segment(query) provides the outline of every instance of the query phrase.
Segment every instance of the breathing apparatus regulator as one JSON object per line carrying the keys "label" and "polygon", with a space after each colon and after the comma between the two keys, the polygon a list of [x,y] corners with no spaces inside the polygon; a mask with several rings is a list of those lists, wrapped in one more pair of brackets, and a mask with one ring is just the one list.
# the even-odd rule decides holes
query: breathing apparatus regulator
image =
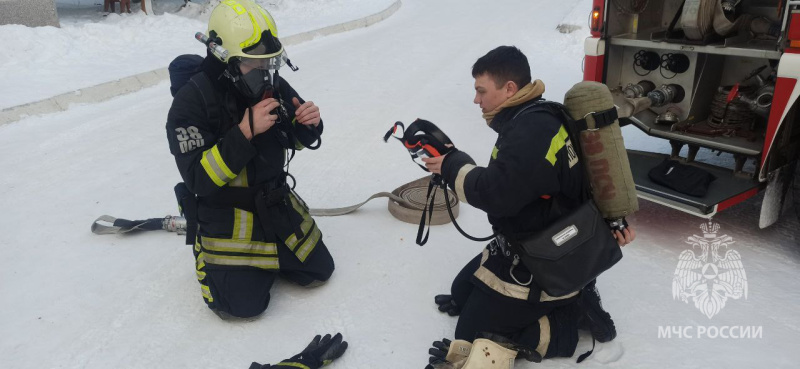
{"label": "breathing apparatus regulator", "polygon": [[[439,157],[445,155],[456,149],[447,135],[431,122],[426,120],[417,119],[407,128],[400,120],[394,124],[383,137],[384,142],[388,142],[389,138],[394,138],[401,142],[410,154],[412,161],[425,171],[430,172],[425,166],[421,159]],[[427,242],[430,231],[430,221],[432,217],[436,192],[434,189],[438,187],[443,190],[448,214],[453,224],[462,235],[471,240],[481,242],[493,239],[496,234],[486,237],[474,237],[466,233],[458,224],[453,213],[446,182],[441,175],[432,174],[426,196],[426,205],[423,210],[417,234],[416,243],[421,246]],[[424,231],[427,223],[427,232]]]}

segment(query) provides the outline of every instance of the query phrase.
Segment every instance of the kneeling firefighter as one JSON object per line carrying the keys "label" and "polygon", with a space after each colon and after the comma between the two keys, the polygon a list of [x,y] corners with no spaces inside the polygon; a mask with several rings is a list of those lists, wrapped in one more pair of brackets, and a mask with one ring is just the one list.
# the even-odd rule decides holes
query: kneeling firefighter
{"label": "kneeling firefighter", "polygon": [[[488,166],[479,168],[469,155],[453,147],[446,155],[424,159],[427,169],[440,176],[457,193],[460,200],[486,212],[496,235],[484,250],[465,266],[452,283],[451,294],[435,296],[440,311],[459,317],[455,332],[456,346],[438,344],[440,351],[448,352],[448,359],[431,362],[434,368],[462,368],[456,363],[461,361],[464,369],[513,367],[513,359],[525,350],[525,357],[534,361],[552,357],[572,357],[577,346],[579,327],[590,330],[594,339],[603,342],[615,339],[616,331],[610,315],[601,307],[599,295],[592,277],[568,290],[554,293],[541,283],[540,271],[529,266],[528,240],[537,240],[531,247],[547,246],[554,249],[582,237],[575,237],[583,224],[567,228],[567,232],[551,240],[560,244],[548,245],[549,237],[539,243],[537,235],[570,214],[575,214],[581,209],[588,209],[586,197],[588,185],[585,157],[579,157],[572,121],[565,118],[565,110],[542,99],[545,84],[539,80],[532,81],[528,59],[514,46],[500,46],[478,59],[472,69],[476,95],[473,103],[479,104],[487,123],[498,135]],[[619,253],[619,246],[633,241],[636,233],[621,219],[608,223],[610,230],[603,229],[607,223],[599,216],[601,224],[597,235],[610,239],[612,251]],[[515,344],[507,347],[475,339],[482,331],[506,338]],[[477,365],[484,352],[501,359],[490,366]],[[612,114],[607,120],[614,122],[617,118]],[[622,217],[629,212],[614,215]]]}
{"label": "kneeling firefighter", "polygon": [[328,280],[334,269],[332,257],[322,241],[322,236],[306,205],[287,182],[288,163],[296,150],[318,148],[323,127],[318,107],[312,102],[304,100],[277,72],[284,63],[295,70],[280,43],[275,22],[269,13],[251,0],[222,1],[210,15],[207,36],[199,33],[197,38],[208,46],[207,55],[197,67],[197,72],[181,86],[173,86],[174,100],[168,115],[166,130],[170,148],[184,182],[175,187],[179,204],[189,224],[187,242],[193,244],[197,275],[205,302],[220,316],[251,317],[262,313],[269,305],[271,288],[278,275],[304,286],[314,286]]}

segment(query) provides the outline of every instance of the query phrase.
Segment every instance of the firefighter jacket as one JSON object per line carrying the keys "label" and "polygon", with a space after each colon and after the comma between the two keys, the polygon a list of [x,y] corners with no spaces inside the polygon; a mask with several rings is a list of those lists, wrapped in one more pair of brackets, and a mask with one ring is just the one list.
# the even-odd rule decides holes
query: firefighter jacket
{"label": "firefighter jacket", "polygon": [[489,220],[495,230],[510,240],[518,240],[536,233],[567,211],[577,208],[581,197],[582,169],[568,135],[562,118],[539,98],[516,106],[503,109],[492,120],[489,125],[498,135],[488,166],[479,168],[465,152],[453,151],[446,156],[442,168],[442,176],[457,194],[460,200],[486,212]]}
{"label": "firefighter jacket", "polygon": [[[276,125],[248,141],[237,125],[242,119],[247,107],[223,73],[226,66],[213,57],[206,57],[202,65],[202,72],[195,75],[176,94],[168,114],[166,129],[170,149],[186,187],[197,196],[197,221],[199,228],[195,251],[199,263],[225,268],[255,267],[265,269],[278,269],[277,246],[284,243],[301,261],[305,261],[321,238],[321,234],[303,201],[292,190],[287,190],[269,206],[278,210],[262,214],[257,211],[253,200],[258,189],[285,188],[285,165],[288,150],[281,145],[281,132]],[[294,123],[293,96],[304,102],[286,80],[281,79],[278,91],[291,121],[297,149],[301,149],[310,128],[322,133],[322,122],[315,129]]]}

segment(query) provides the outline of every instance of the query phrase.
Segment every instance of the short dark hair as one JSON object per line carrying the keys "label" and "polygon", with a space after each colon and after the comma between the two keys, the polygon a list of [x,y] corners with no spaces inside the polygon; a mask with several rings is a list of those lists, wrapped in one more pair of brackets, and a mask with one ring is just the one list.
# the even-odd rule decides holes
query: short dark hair
{"label": "short dark hair", "polygon": [[508,81],[514,81],[520,89],[531,82],[530,67],[526,56],[515,46],[501,46],[492,50],[477,60],[473,66],[472,71],[472,76],[476,78],[481,75],[488,73],[495,81],[497,87],[499,88]]}

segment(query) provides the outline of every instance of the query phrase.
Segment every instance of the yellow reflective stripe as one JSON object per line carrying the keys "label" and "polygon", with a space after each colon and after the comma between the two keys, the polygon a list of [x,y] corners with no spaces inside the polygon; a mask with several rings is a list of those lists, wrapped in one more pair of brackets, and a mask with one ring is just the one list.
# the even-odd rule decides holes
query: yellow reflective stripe
{"label": "yellow reflective stripe", "polygon": [[[240,209],[234,208],[234,225],[231,237],[235,239],[248,240],[252,239],[253,222],[254,218],[253,213]],[[245,167],[240,174],[233,179],[228,185],[232,187],[248,187],[247,172]]]}
{"label": "yellow reflective stripe", "polygon": [[[196,259],[196,274],[199,281],[201,285],[201,291],[204,298],[209,302],[215,301],[211,295],[209,287],[201,282],[206,278],[206,274],[203,270],[205,266],[205,253],[201,252],[200,251]],[[196,249],[200,246],[199,242],[196,242]]]}
{"label": "yellow reflective stripe", "polygon": [[210,163],[207,158],[206,151],[203,155],[201,159],[201,164],[204,169],[209,177],[216,185],[220,187],[225,185],[225,183],[217,174],[212,167]]}
{"label": "yellow reflective stripe", "polygon": [[299,368],[306,369],[310,369],[309,367],[305,365],[300,363],[288,362],[282,362],[277,365],[279,366],[286,366]]}
{"label": "yellow reflective stripe", "polygon": [[203,297],[209,301],[207,302],[213,302],[214,300],[210,292],[210,291],[209,287],[205,285],[201,285],[201,292]]}
{"label": "yellow reflective stripe", "polygon": [[290,194],[290,200],[295,211],[299,213],[303,217],[303,221],[300,226],[300,228],[303,234],[298,236],[298,235],[293,234],[285,240],[285,244],[294,252],[295,247],[299,240],[298,237],[303,237],[307,235],[314,223],[313,219],[310,215],[306,209],[295,196],[294,194]]}
{"label": "yellow reflective stripe", "polygon": [[217,265],[240,266],[249,266],[264,269],[279,269],[279,262],[277,256],[272,257],[256,256],[258,257],[248,256],[232,256],[224,255],[206,254],[206,259],[208,263]]}
{"label": "yellow reflective stripe", "polygon": [[276,24],[272,16],[261,7],[259,5],[258,9],[262,14],[267,23],[268,27],[272,30],[274,30],[274,32],[273,36],[278,37],[278,29]]}
{"label": "yellow reflective stripe", "polygon": [[200,270],[201,269],[205,267],[204,256],[205,254],[202,252],[200,252],[196,260],[196,269]]}
{"label": "yellow reflective stripe", "polygon": [[307,215],[304,220],[301,224],[300,228],[301,228],[302,235],[300,235],[300,239],[293,233],[284,243],[294,252],[295,247],[302,237],[305,237],[311,229],[314,224],[313,218]]}
{"label": "yellow reflective stripe", "polygon": [[235,218],[234,216],[234,226],[232,236],[233,239],[244,240],[249,240],[252,238],[253,222],[253,213],[243,210],[234,207]]}
{"label": "yellow reflective stripe", "polygon": [[564,127],[565,126],[561,126],[557,134],[552,138],[550,147],[546,155],[546,159],[554,166],[557,160],[556,155],[565,145],[568,135]]}
{"label": "yellow reflective stripe", "polygon": [[231,180],[237,177],[228,167],[224,161],[223,161],[217,145],[214,145],[211,150],[211,153],[216,163],[226,177]]}
{"label": "yellow reflective stripe", "polygon": [[[277,245],[274,243],[268,243],[248,240],[226,239],[203,237],[202,244],[203,248],[209,251],[222,252],[229,252],[244,253],[256,255],[277,255]],[[209,263],[211,254],[206,254],[206,259]]]}
{"label": "yellow reflective stripe", "polygon": [[298,258],[303,263],[310,253],[315,247],[319,241],[321,237],[321,231],[315,226],[313,231],[299,249],[295,253]]}
{"label": "yellow reflective stripe", "polygon": [[229,186],[236,187],[247,187],[249,186],[247,176],[247,171],[245,166],[240,174],[235,177],[229,184]]}
{"label": "yellow reflective stripe", "polygon": [[499,150],[498,149],[496,146],[494,147],[493,148],[492,153],[491,155],[492,159],[497,159],[497,155]]}
{"label": "yellow reflective stripe", "polygon": [[[206,274],[203,270],[205,266],[204,257],[205,254],[203,252],[199,252],[199,253],[196,259],[196,272],[198,279],[198,280],[202,281],[205,278]],[[199,250],[200,244],[198,243],[197,242],[195,248]]]}
{"label": "yellow reflective stripe", "polygon": [[259,27],[258,21],[254,18],[252,13],[247,13],[250,19],[253,27],[253,33],[250,38],[239,44],[242,49],[252,46],[256,44],[260,41],[262,31],[260,25]]}
{"label": "yellow reflective stripe", "polygon": [[224,0],[222,3],[230,7],[239,15],[243,14],[247,11],[246,10],[241,4],[234,0]]}
{"label": "yellow reflective stripe", "polygon": [[222,159],[217,145],[216,145],[210,149],[203,152],[201,160],[201,164],[212,181],[220,187],[225,185],[229,181],[235,178],[237,176],[232,173],[228,167]]}
{"label": "yellow reflective stripe", "polygon": [[203,259],[203,253],[200,253],[196,261],[196,273],[198,280],[203,281],[201,280],[205,279],[206,274],[203,270],[205,266],[205,263]]}

